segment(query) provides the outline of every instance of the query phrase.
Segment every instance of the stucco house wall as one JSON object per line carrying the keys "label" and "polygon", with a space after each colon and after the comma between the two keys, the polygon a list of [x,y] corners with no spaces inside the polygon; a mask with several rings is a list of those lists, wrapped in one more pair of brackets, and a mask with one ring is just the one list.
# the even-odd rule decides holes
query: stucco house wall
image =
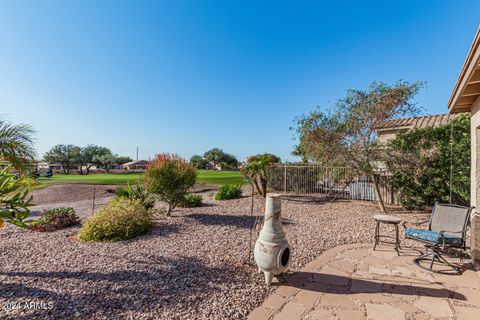
{"label": "stucco house wall", "polygon": [[382,132],[379,131],[377,134],[377,138],[379,142],[383,144],[387,143],[392,140],[397,136],[398,131],[394,131]]}
{"label": "stucco house wall", "polygon": [[480,163],[478,163],[477,159],[480,159],[480,157],[477,151],[477,146],[479,142],[480,136],[480,98],[478,98],[472,106],[471,115],[471,205],[477,208],[476,212],[478,210],[477,205],[480,201],[477,197],[477,189],[479,186],[477,172],[480,168]]}
{"label": "stucco house wall", "polygon": [[476,98],[478,99],[473,103],[471,111],[471,206],[475,207],[471,220],[470,233],[471,231],[471,255],[474,261],[474,266],[477,270],[480,269],[480,213],[480,194],[479,190],[480,184],[480,109],[480,98]]}
{"label": "stucco house wall", "polygon": [[451,94],[448,104],[450,113],[470,112],[471,118],[471,205],[475,207],[471,219],[470,233],[472,261],[475,269],[480,270],[480,173],[480,27],[477,31]]}

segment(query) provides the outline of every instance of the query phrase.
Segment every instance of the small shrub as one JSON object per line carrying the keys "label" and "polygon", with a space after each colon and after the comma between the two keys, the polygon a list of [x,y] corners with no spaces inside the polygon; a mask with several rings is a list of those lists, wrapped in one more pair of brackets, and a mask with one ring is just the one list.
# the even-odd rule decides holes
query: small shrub
{"label": "small shrub", "polygon": [[96,211],[94,215],[85,221],[78,234],[78,238],[83,241],[116,241],[129,239],[147,233],[153,226],[151,212],[145,208],[141,201],[119,198],[112,201],[106,206],[102,207]]}
{"label": "small shrub", "polygon": [[196,181],[196,169],[182,158],[174,154],[158,154],[155,159],[149,162],[145,171],[144,180],[146,190],[158,196],[160,200],[165,201],[168,205],[167,216],[169,216],[171,211],[184,199],[188,192],[188,189],[192,187]]}
{"label": "small shrub", "polygon": [[155,201],[151,195],[147,193],[140,181],[133,186],[128,182],[127,188],[119,187],[115,192],[118,198],[127,198],[127,199],[139,201],[145,208],[149,210],[154,207]]}
{"label": "small shrub", "polygon": [[202,206],[203,202],[203,200],[201,196],[200,195],[188,194],[187,194],[184,199],[180,202],[179,206],[182,207],[189,208],[194,207],[198,207]]}
{"label": "small shrub", "polygon": [[242,193],[240,186],[232,185],[223,185],[219,190],[215,196],[216,201],[217,200],[221,200],[236,199],[241,197]]}
{"label": "small shrub", "polygon": [[30,226],[30,230],[41,232],[49,232],[69,227],[77,224],[80,222],[79,218],[76,214],[74,209],[69,207],[59,207],[44,211],[40,219]]}

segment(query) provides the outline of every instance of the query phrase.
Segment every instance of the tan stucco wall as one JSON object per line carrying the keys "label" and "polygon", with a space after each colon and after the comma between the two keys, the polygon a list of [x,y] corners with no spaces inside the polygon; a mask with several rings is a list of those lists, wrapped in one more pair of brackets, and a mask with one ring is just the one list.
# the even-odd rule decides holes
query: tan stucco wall
{"label": "tan stucco wall", "polygon": [[477,170],[477,130],[480,126],[480,99],[477,99],[472,107],[471,114],[471,205],[476,207],[477,199],[477,174],[476,176]]}
{"label": "tan stucco wall", "polygon": [[471,115],[471,205],[475,207],[474,213],[472,216],[470,232],[471,232],[471,253],[475,269],[480,269],[480,201],[480,146],[480,98],[474,102],[472,106]]}
{"label": "tan stucco wall", "polygon": [[378,132],[377,135],[378,141],[381,143],[386,143],[395,138],[397,134],[397,132]]}

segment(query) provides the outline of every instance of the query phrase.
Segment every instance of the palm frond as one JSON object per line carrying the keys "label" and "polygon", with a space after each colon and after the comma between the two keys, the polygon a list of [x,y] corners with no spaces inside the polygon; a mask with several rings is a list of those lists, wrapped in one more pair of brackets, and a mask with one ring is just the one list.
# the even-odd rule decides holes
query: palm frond
{"label": "palm frond", "polygon": [[33,135],[35,131],[30,125],[24,124],[13,124],[2,119],[0,119],[0,159],[7,161],[15,168],[22,168],[35,158],[34,140]]}

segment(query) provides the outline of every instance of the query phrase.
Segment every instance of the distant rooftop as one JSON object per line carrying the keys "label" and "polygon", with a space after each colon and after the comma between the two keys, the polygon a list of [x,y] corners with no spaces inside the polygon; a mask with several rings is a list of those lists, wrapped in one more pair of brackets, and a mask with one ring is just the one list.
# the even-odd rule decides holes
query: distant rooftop
{"label": "distant rooftop", "polygon": [[448,122],[454,119],[461,114],[436,114],[438,115],[433,115],[414,117],[402,119],[398,119],[386,121],[381,123],[376,127],[378,131],[390,130],[405,129],[415,129],[422,128],[439,126],[448,124]]}
{"label": "distant rooftop", "polygon": [[139,165],[143,165],[148,163],[148,161],[144,160],[133,160],[135,161],[131,161],[123,164],[122,165],[126,166]]}

